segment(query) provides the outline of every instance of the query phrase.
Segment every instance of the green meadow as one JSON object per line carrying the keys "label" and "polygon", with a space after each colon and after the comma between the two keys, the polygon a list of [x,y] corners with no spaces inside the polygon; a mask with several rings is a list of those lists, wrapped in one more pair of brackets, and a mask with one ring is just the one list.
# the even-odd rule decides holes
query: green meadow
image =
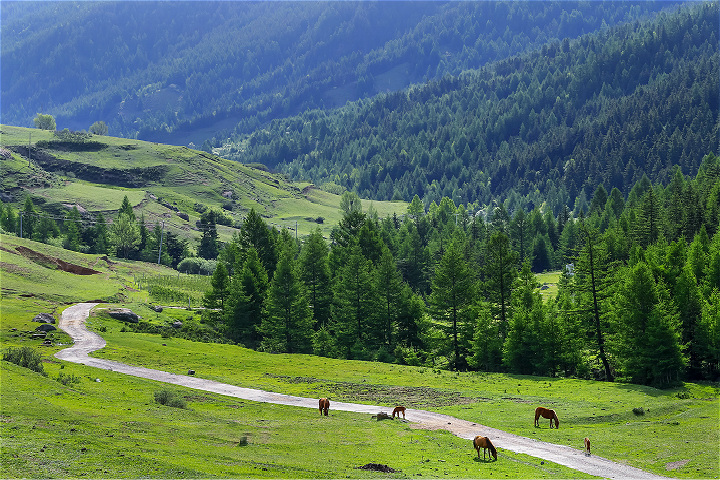
{"label": "green meadow", "polygon": [[[145,321],[161,325],[177,320],[200,324],[198,312],[180,302],[158,314],[149,308],[150,295],[143,287],[151,276],[173,275],[173,271],[151,264],[102,259],[1,234],[0,266],[2,277],[0,333],[4,347],[31,346],[43,355],[46,377],[3,360],[0,372],[0,440],[2,447],[0,478],[175,478],[226,477],[279,478],[367,478],[390,477],[451,478],[582,478],[586,475],[540,459],[512,453],[500,445],[498,462],[478,461],[470,442],[443,431],[426,431],[398,421],[376,422],[367,415],[334,411],[325,419],[312,409],[261,404],[153,382],[56,360],[52,355],[70,342],[65,333],[52,332],[53,346],[43,346],[28,335],[37,325],[30,320],[43,310],[59,316],[65,307],[85,300],[102,302],[88,322],[109,344],[94,356],[185,374],[192,367],[197,376],[242,386],[310,397],[391,406],[398,404],[440,412],[528,437],[581,449],[584,436],[591,438],[596,455],[662,475],[680,478],[720,478],[718,384],[688,384],[664,391],[636,385],[476,372],[449,372],[432,368],[328,359],[313,356],[261,353],[234,345],[196,342],[154,334],[132,332],[102,313],[107,306],[126,306],[140,313]],[[61,271],[46,260],[21,255],[18,246],[101,272],[85,277]],[[538,404],[557,410],[561,428],[533,427],[533,411]],[[176,392],[187,401],[184,410],[155,403],[154,393],[165,388]],[[356,468],[369,463],[385,464],[399,472],[387,474]],[[642,406],[644,415],[632,413]]]}

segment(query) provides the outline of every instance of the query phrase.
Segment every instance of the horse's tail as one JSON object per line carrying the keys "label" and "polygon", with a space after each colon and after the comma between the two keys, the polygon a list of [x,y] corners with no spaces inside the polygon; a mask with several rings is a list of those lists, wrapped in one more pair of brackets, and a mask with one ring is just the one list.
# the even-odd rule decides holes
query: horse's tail
{"label": "horse's tail", "polygon": [[491,453],[493,457],[497,460],[497,451],[493,444],[492,443],[489,438],[486,438],[487,446],[490,450]]}
{"label": "horse's tail", "polygon": [[554,417],[556,429],[559,429],[559,420],[557,415],[555,412]]}

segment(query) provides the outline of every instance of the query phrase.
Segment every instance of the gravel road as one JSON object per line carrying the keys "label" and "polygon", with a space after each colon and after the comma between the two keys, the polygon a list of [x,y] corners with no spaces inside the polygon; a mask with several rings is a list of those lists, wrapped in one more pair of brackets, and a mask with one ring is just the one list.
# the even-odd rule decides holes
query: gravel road
{"label": "gravel road", "polygon": [[[56,353],[55,357],[62,360],[126,374],[133,376],[211,392],[252,401],[281,404],[317,409],[317,399],[299,397],[235,386],[191,376],[177,375],[163,371],[129,365],[117,362],[89,357],[89,353],[106,346],[105,339],[85,328],[85,320],[96,303],[80,303],[67,308],[62,314],[59,327],[68,333],[74,341],[74,345]],[[477,435],[490,437],[496,447],[528,455],[566,466],[584,473],[610,479],[665,479],[670,478],[649,473],[637,468],[617,463],[595,455],[585,456],[582,450],[544,442],[511,434],[503,431],[449,416],[422,410],[408,409],[406,413],[408,418],[420,428],[447,430],[461,438],[471,440]],[[387,407],[349,403],[333,401],[330,409],[372,414],[387,410]],[[578,439],[579,445],[583,439]]]}

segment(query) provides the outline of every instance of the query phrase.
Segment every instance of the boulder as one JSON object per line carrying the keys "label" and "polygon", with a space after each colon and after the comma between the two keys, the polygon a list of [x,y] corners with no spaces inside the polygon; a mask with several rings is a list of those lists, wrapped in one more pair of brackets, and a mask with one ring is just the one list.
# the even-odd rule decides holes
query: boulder
{"label": "boulder", "polygon": [[182,328],[183,324],[181,321],[177,320],[173,322],[172,325],[173,328],[178,329]]}
{"label": "boulder", "polygon": [[34,322],[48,324],[53,324],[55,323],[55,319],[52,314],[44,312],[41,312],[34,317],[32,321]]}
{"label": "boulder", "polygon": [[108,313],[112,318],[126,322],[133,323],[138,323],[141,317],[135,313],[131,310],[126,308],[116,308],[114,309],[110,309]]}
{"label": "boulder", "polygon": [[158,305],[154,305],[151,307],[154,311],[159,313],[163,311],[163,307]]}
{"label": "boulder", "polygon": [[55,331],[56,327],[52,325],[48,324],[42,324],[35,329],[36,332],[46,332]]}

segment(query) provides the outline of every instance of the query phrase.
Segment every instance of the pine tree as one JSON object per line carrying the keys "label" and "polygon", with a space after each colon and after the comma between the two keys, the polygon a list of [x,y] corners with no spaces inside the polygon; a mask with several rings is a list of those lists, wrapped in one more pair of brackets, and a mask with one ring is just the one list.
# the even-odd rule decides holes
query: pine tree
{"label": "pine tree", "polygon": [[385,246],[383,253],[376,271],[375,286],[380,302],[378,310],[379,324],[384,335],[383,343],[391,348],[395,342],[394,334],[398,326],[398,319],[400,315],[402,288],[402,279],[396,265],[393,257],[389,250]]}
{"label": "pine tree", "polygon": [[327,325],[331,314],[332,292],[330,286],[330,272],[328,266],[328,247],[318,227],[306,238],[300,253],[300,275],[306,289],[313,316],[314,324],[316,329]]}
{"label": "pine tree", "polygon": [[354,345],[370,347],[368,340],[377,336],[375,321],[377,311],[378,299],[372,283],[373,275],[371,263],[362,254],[358,245],[354,245],[349,247],[349,255],[346,263],[337,273],[334,280],[334,297],[332,330],[335,335],[340,354],[348,358],[355,358],[359,355],[365,355],[357,349],[353,352]]}
{"label": "pine tree", "polygon": [[580,224],[581,240],[581,250],[575,261],[575,275],[576,287],[579,295],[578,306],[579,313],[587,318],[588,330],[594,341],[594,347],[603,367],[605,379],[613,382],[613,376],[606,350],[605,340],[607,326],[604,320],[606,313],[605,301],[611,294],[610,290],[612,267],[604,245],[601,241],[597,231],[589,227],[585,221],[581,220]]}
{"label": "pine tree", "polygon": [[469,318],[468,308],[474,300],[476,288],[475,280],[465,257],[465,238],[459,231],[451,241],[436,269],[432,284],[432,292],[429,298],[431,312],[436,321],[444,323],[449,322],[447,329],[451,342],[452,348],[451,367],[456,370],[462,370],[467,368],[466,350],[465,344],[469,344],[470,339],[460,338],[463,322]]}
{"label": "pine tree", "polygon": [[64,225],[65,229],[65,238],[63,242],[63,248],[77,252],[81,251],[82,243],[82,227],[80,223],[81,219],[80,214],[75,205],[73,208],[65,217]]}
{"label": "pine tree", "polygon": [[268,287],[268,280],[267,273],[259,259],[257,252],[253,247],[247,251],[244,261],[235,265],[234,269],[236,273],[232,276],[229,295],[223,315],[225,322],[228,326],[228,336],[250,348],[255,348],[260,344],[261,336],[258,330],[263,318]]}
{"label": "pine tree", "polygon": [[493,309],[493,313],[499,318],[499,331],[500,339],[504,342],[507,332],[510,315],[511,294],[514,281],[517,275],[517,254],[510,249],[508,236],[501,231],[494,231],[489,237],[487,241],[485,255],[486,262],[485,267],[485,288]]}
{"label": "pine tree", "polygon": [[205,307],[212,309],[223,309],[227,297],[230,289],[230,279],[226,268],[224,262],[218,262],[211,279],[211,289],[205,293],[203,301]]}
{"label": "pine tree", "polygon": [[289,353],[307,353],[311,351],[312,343],[312,318],[309,306],[304,294],[301,282],[297,273],[294,259],[295,253],[294,248],[286,246],[282,252],[268,290],[267,303],[267,314],[263,319],[260,329],[264,335],[263,345],[269,350],[276,350]]}

